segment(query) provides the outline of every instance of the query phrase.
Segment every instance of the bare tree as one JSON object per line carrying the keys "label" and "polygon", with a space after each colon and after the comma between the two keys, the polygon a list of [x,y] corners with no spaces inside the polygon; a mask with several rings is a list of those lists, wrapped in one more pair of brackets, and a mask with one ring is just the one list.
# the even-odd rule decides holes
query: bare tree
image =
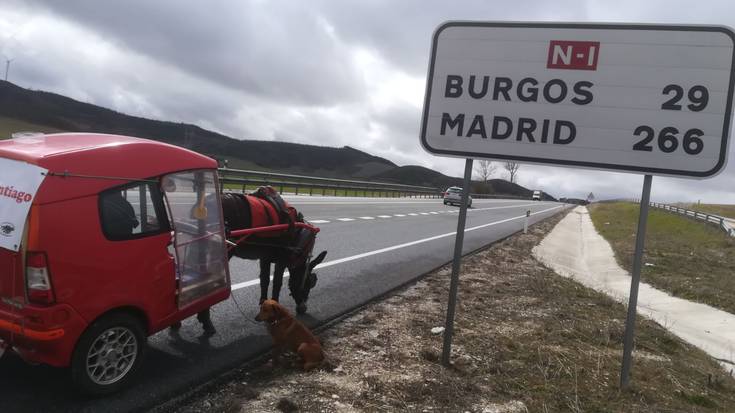
{"label": "bare tree", "polygon": [[504,163],[504,169],[509,172],[510,178],[510,182],[512,183],[514,182],[520,167],[520,164],[516,162],[510,161]]}
{"label": "bare tree", "polygon": [[476,173],[486,185],[489,179],[495,171],[496,167],[491,161],[487,160],[479,160],[475,167],[475,171]]}
{"label": "bare tree", "polygon": [[487,160],[479,160],[476,164],[475,168],[475,172],[483,182],[481,192],[491,193],[490,187],[488,183],[489,179],[495,171],[496,167],[491,161]]}

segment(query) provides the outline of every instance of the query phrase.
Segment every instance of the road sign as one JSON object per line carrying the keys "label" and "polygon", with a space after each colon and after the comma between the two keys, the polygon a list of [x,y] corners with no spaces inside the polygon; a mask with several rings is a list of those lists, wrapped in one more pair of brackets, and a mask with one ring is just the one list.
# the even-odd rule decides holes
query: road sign
{"label": "road sign", "polygon": [[421,142],[426,150],[436,155],[513,160],[525,162],[624,171],[646,174],[704,178],[718,173],[726,162],[733,94],[735,33],[727,27],[647,25],[468,22],[446,22],[434,32],[421,131]]}

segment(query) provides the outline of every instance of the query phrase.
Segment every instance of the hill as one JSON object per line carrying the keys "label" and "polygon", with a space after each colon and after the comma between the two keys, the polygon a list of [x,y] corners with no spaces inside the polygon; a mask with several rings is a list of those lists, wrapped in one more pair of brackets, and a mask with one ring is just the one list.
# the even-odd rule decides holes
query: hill
{"label": "hill", "polygon": [[[26,89],[0,79],[0,132],[7,136],[12,130],[27,129],[46,132],[61,131],[96,132],[138,136],[188,148],[220,160],[227,159],[229,168],[250,169],[337,178],[371,180],[443,188],[454,185],[461,185],[461,179],[447,176],[422,166],[398,166],[390,161],[347,146],[340,148],[282,142],[251,140],[239,140],[190,124],[150,119],[127,115],[113,110],[82,102],[54,93]],[[530,197],[531,191],[518,185],[495,178],[487,186],[475,183],[473,191]]]}

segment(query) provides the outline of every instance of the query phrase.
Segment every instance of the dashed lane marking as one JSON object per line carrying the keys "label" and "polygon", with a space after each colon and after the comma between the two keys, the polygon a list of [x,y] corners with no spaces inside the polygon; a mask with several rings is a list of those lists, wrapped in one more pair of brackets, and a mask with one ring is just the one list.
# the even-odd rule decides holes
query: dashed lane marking
{"label": "dashed lane marking", "polygon": [[[377,218],[388,219],[386,218],[396,217],[417,216],[421,215],[425,216],[442,214],[447,213],[451,214],[460,212],[459,208],[456,209],[427,212],[401,214],[385,215],[378,215]],[[544,205],[544,203],[532,203],[528,204],[508,206],[480,208],[467,209],[467,213],[499,209],[503,209],[533,206]],[[354,218],[336,218],[337,221],[347,222],[354,221],[358,219],[365,220],[374,220],[376,217],[366,216]],[[332,221],[328,220],[312,220],[311,223],[317,224],[328,223]]]}
{"label": "dashed lane marking", "polygon": [[[320,269],[371,256],[424,243],[443,238],[455,235],[457,231],[454,231],[426,238],[376,250],[338,259],[320,264],[314,269]],[[464,229],[465,233],[519,219],[526,218],[525,214],[522,215]],[[259,284],[259,279],[256,279],[231,285],[231,290],[233,291]],[[540,214],[557,209],[562,208],[562,204],[554,207],[531,213],[532,216]],[[284,272],[284,277],[289,277],[288,272]]]}

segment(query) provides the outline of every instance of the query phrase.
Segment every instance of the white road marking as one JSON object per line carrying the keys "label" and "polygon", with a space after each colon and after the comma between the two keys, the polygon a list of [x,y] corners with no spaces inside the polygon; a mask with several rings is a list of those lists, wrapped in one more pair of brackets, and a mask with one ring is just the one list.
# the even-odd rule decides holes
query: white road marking
{"label": "white road marking", "polygon": [[[446,233],[414,241],[359,254],[323,263],[315,267],[315,269],[320,269],[371,256],[432,241],[443,238],[455,235],[456,231]],[[501,220],[465,229],[465,233],[519,219],[526,218],[525,214],[519,216]],[[259,279],[252,280],[232,285],[231,288],[233,291],[259,284]],[[565,207],[562,205],[531,213],[532,216],[560,208]],[[284,272],[284,278],[288,276],[288,272]]]}
{"label": "white road marking", "polygon": [[419,214],[415,213],[409,213],[407,215],[412,216],[416,216]]}
{"label": "white road marking", "polygon": [[381,218],[391,218],[391,216],[389,215],[379,215],[376,217]]}
{"label": "white road marking", "polygon": [[369,216],[363,216],[358,218],[361,218],[359,219],[368,220],[372,220],[376,218]]}
{"label": "white road marking", "polygon": [[404,217],[407,215],[403,214],[394,214],[395,217]]}
{"label": "white road marking", "polygon": [[327,220],[311,220],[308,222],[318,224],[328,223],[331,221]]}
{"label": "white road marking", "polygon": [[356,219],[350,218],[339,218],[336,220],[344,222],[354,221]]}
{"label": "white road marking", "polygon": [[422,215],[429,215],[429,213],[425,212],[422,212],[418,214]]}
{"label": "white road marking", "polygon": [[439,212],[430,212],[430,214],[439,214]]}

